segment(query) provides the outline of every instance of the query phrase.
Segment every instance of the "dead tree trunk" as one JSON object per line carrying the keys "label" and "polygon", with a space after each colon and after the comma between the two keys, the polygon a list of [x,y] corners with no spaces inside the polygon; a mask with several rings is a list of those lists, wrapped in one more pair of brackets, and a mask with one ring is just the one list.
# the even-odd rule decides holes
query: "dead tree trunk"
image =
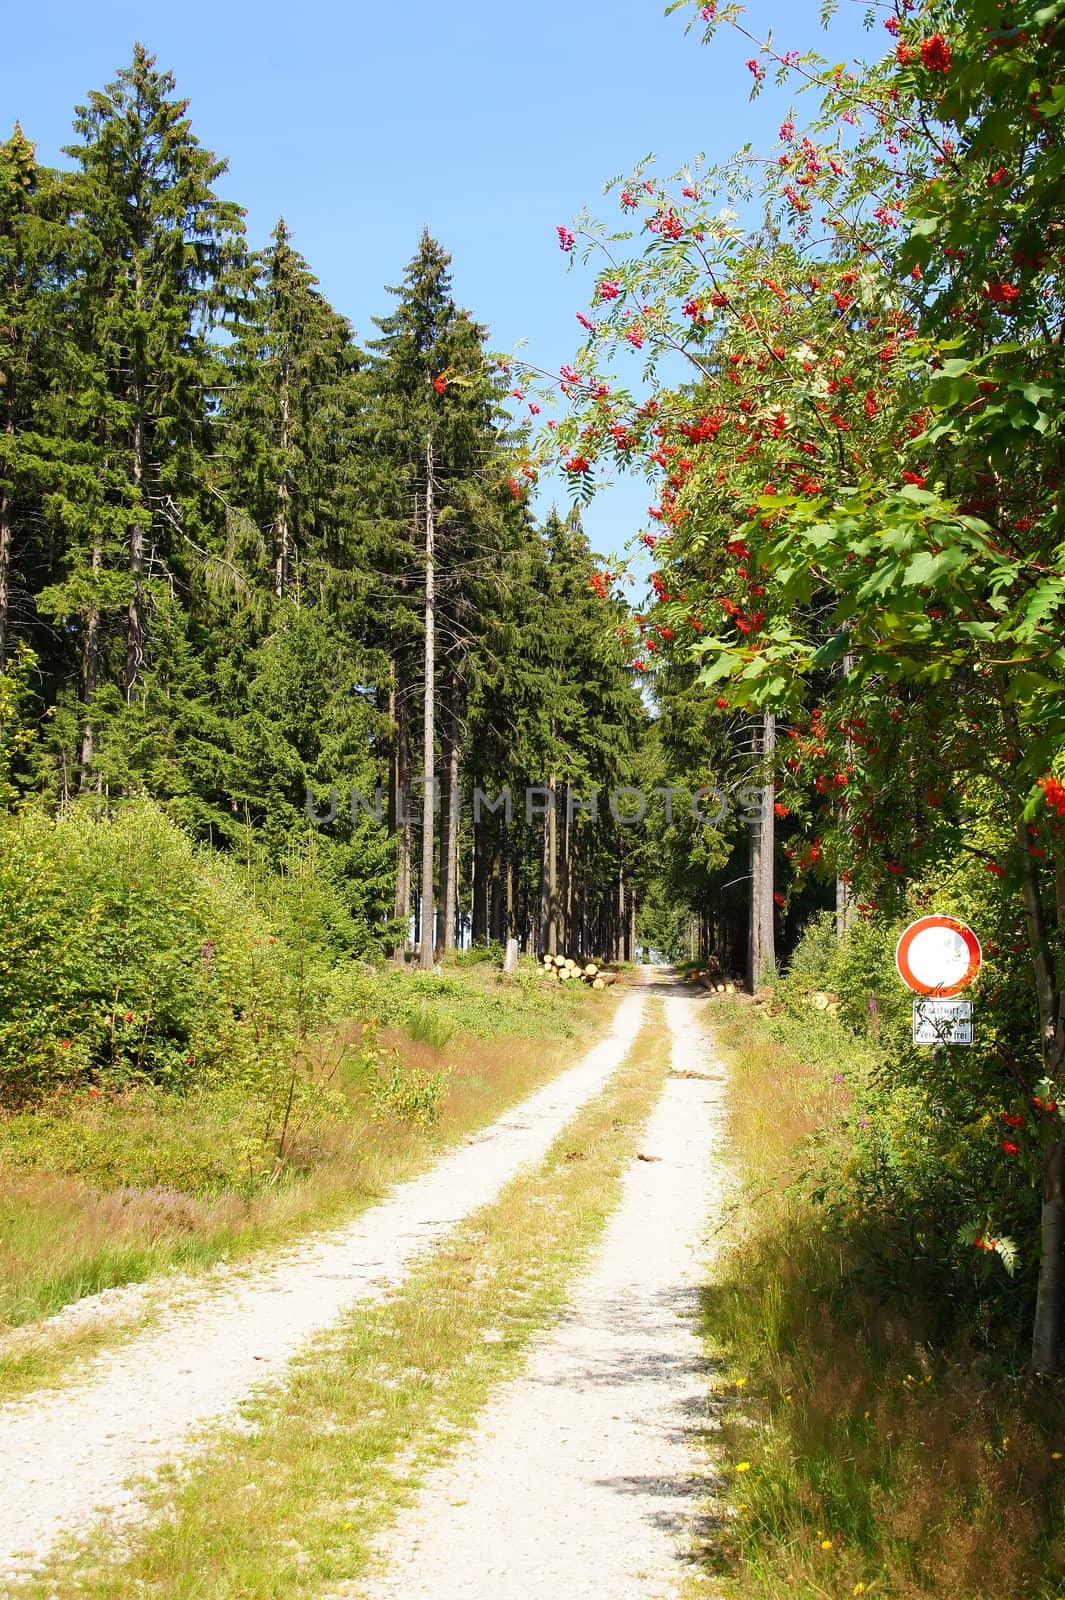
{"label": "dead tree trunk", "polygon": [[424,660],[423,737],[423,791],[421,841],[422,848],[419,965],[424,970],[431,970],[434,959],[435,865],[435,838],[434,815],[435,781],[435,493],[433,440],[431,429],[426,440]]}
{"label": "dead tree trunk", "polygon": [[454,948],[458,892],[459,768],[458,718],[456,708],[456,688],[452,682],[443,707],[443,737],[442,760],[440,873],[440,926],[437,937],[437,955]]}
{"label": "dead tree trunk", "polygon": [[405,961],[408,948],[411,907],[411,827],[408,807],[410,791],[408,713],[406,700],[397,691],[396,670],[394,662],[391,668],[389,691],[389,710],[394,732],[390,779],[389,808],[389,825],[396,839],[396,880],[394,904],[394,916],[402,925],[401,935],[393,953],[394,960],[401,963]]}

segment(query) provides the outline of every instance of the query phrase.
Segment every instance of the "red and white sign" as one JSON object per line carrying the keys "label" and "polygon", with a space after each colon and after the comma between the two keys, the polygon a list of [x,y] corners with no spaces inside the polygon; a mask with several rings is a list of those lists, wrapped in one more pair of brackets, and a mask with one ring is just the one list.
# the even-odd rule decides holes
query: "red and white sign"
{"label": "red and white sign", "polygon": [[930,915],[917,920],[906,929],[899,941],[896,952],[896,964],[903,982],[917,994],[947,998],[959,994],[976,976],[982,963],[982,951],[978,938],[970,928],[950,916]]}

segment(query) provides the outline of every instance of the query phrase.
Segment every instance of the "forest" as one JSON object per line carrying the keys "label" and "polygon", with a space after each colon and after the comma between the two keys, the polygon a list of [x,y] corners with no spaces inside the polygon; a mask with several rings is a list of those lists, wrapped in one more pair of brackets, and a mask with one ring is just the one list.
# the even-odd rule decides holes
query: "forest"
{"label": "forest", "polygon": [[[798,96],[772,147],[662,173],[649,161],[607,187],[614,215],[558,223],[559,264],[582,284],[581,343],[558,372],[491,348],[491,331],[455,301],[447,244],[424,233],[359,337],[327,300],[283,219],[259,247],[219,188],[225,162],[199,144],[178,85],[146,47],[77,110],[63,168],[43,167],[20,125],[0,148],[0,1139],[28,1149],[63,1095],[198,1094],[206,1082],[268,1104],[265,1172],[285,1163],[291,1115],[316,1126],[321,1064],[305,1073],[307,1044],[343,1017],[401,1020],[431,1044],[435,1009],[474,1007],[456,974],[498,964],[516,939],[524,986],[543,957],[676,963],[695,982],[745,987],[722,1024],[760,1100],[737,1111],[740,1142],[781,1208],[751,1243],[723,1321],[782,1409],[823,1316],[837,1344],[867,1339],[856,1395],[879,1361],[928,1373],[928,1411],[951,1433],[972,1373],[982,1431],[1056,1442],[1065,1349],[1065,529],[1062,489],[1065,2],[872,6],[869,61],[845,64],[759,36],[738,4],[672,5],[707,49],[740,43],[753,95],[786,86]],[[927,912],[954,917],[980,937],[972,1045],[916,1042],[914,1000],[895,967],[902,930]],[[867,1446],[836,1423],[801,1443],[804,1485],[767,1471],[746,1549],[751,1574],[798,1501],[832,1502],[830,1454]],[[957,1506],[1021,1505],[1042,1566],[987,1593],[1035,1593],[1056,1539],[1052,1491],[958,1459]],[[646,479],[652,499],[645,529],[620,529],[616,556],[592,549],[581,514],[622,473]],[[432,1078],[389,1081],[392,1111],[431,1122],[444,1088]],[[530,997],[491,998],[494,1027]],[[943,1592],[908,1571],[897,1594]],[[398,992],[408,968],[443,986]],[[1017,1401],[1016,1375],[1049,1385]]]}

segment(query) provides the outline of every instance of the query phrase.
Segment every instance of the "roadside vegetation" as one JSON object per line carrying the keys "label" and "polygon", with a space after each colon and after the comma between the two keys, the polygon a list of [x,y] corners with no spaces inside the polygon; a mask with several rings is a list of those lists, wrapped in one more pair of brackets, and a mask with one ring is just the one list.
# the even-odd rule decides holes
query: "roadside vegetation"
{"label": "roadside vegetation", "polygon": [[329,1593],[369,1570],[377,1540],[407,1508],[426,1472],[449,1453],[498,1383],[518,1370],[532,1336],[555,1318],[619,1198],[623,1175],[668,1071],[669,1045],[658,1002],[652,1002],[648,1019],[625,1063],[604,1091],[562,1132],[540,1167],[517,1174],[496,1202],[478,1212],[383,1303],[359,1307],[308,1351],[282,1389],[265,1391],[245,1405],[241,1427],[213,1439],[209,1457],[163,1480],[150,1496],[157,1513],[133,1531],[102,1531],[52,1558],[44,1569],[10,1588],[11,1595],[105,1597],[116,1600],[150,1593],[159,1600],[250,1600]]}
{"label": "roadside vegetation", "polygon": [[286,878],[261,881],[238,865],[198,847],[146,803],[103,820],[78,809],[53,822],[33,812],[0,821],[0,1312],[0,1331],[32,1322],[87,1294],[177,1268],[193,1268],[283,1240],[304,1226],[351,1214],[561,1068],[613,1008],[608,996],[546,983],[530,967],[505,980],[491,961],[468,961],[436,974],[410,974],[338,955],[328,884],[307,854],[296,857]]}
{"label": "roadside vegetation", "polygon": [[1037,1198],[1014,1157],[1008,1079],[996,1089],[963,1071],[972,1052],[907,1050],[902,1041],[906,996],[890,968],[891,930],[860,925],[839,945],[826,918],[801,943],[789,975],[755,1002],[719,999],[711,1004],[715,1038],[734,1074],[731,1130],[744,1182],[733,1213],[736,1232],[705,1299],[710,1354],[722,1364],[720,1462],[723,1517],[706,1551],[706,1563],[738,1597],[874,1595],[911,1600],[954,1593],[990,1600],[1049,1600],[1060,1593],[1065,1567],[1061,1506],[1065,1479],[1065,1404],[1056,1385],[1030,1377],[1027,1337],[1038,1267],[1034,1246],[1019,1251],[978,1219],[1007,1214],[1020,1233],[1033,1224]]}

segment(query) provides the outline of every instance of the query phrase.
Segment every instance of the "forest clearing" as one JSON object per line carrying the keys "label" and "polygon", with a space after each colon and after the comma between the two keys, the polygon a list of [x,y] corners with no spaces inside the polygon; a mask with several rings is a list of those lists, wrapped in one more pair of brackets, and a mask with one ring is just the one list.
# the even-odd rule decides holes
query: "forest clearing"
{"label": "forest clearing", "polygon": [[341,6],[181,13],[87,20],[45,0],[6,22],[0,88],[12,106],[0,148],[0,1594],[10,1600],[499,1597],[1059,1600],[1065,1589],[1065,518],[1062,502],[1065,0],[749,0],[610,9],[545,0],[535,23],[475,0],[395,14]]}

